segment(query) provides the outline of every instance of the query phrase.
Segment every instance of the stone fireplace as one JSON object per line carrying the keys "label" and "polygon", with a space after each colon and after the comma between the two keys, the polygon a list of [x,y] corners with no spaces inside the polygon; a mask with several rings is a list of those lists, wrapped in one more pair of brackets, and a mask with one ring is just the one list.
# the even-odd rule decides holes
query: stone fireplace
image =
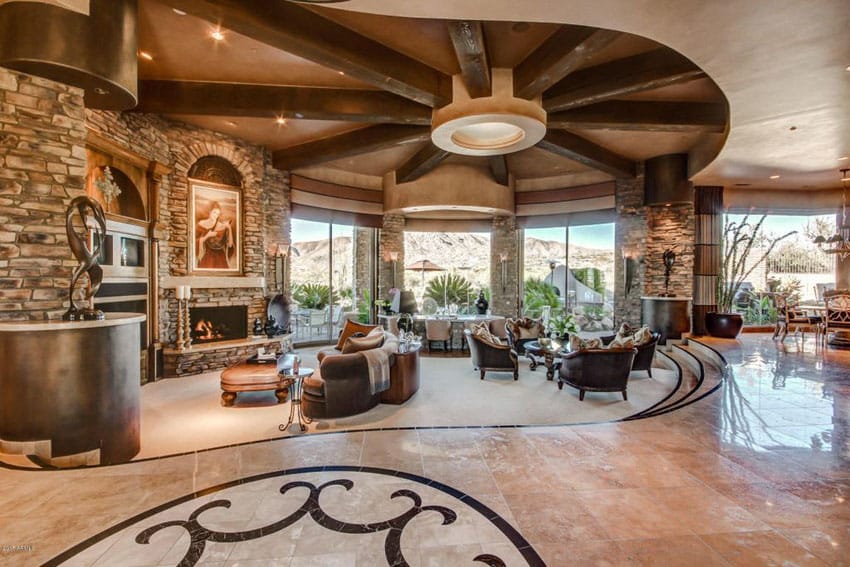
{"label": "stone fireplace", "polygon": [[190,307],[191,334],[193,346],[222,341],[242,339],[247,338],[247,305],[234,305],[232,306],[222,306]]}

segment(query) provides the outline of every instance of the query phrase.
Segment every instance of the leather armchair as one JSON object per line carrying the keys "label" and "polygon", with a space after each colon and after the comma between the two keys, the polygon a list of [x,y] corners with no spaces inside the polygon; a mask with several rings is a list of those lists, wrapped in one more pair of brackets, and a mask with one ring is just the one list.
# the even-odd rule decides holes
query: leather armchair
{"label": "leather armchair", "polygon": [[[374,407],[380,402],[381,393],[371,394],[368,363],[361,351],[348,354],[326,354],[321,359],[319,367],[313,375],[304,379],[302,394],[302,410],[306,416],[319,419],[344,417],[365,412]],[[395,354],[398,349],[398,339],[388,333],[381,349],[386,349],[390,357],[390,367],[395,363]]]}
{"label": "leather armchair", "polygon": [[[651,370],[658,342],[662,336],[659,332],[652,332],[652,340],[649,342],[636,347],[637,353],[633,362],[632,367],[632,371],[647,371],[649,377],[652,377]],[[600,337],[604,345],[609,345],[616,335]]]}
{"label": "leather armchair", "polygon": [[565,383],[579,389],[579,399],[583,402],[585,391],[622,392],[623,399],[627,401],[627,383],[637,351],[636,347],[626,349],[593,349],[573,351],[562,355],[562,363],[559,370],[558,387],[560,391]]}
{"label": "leather armchair", "polygon": [[469,329],[465,329],[464,334],[469,347],[473,365],[476,369],[480,371],[480,380],[484,379],[486,371],[495,371],[512,372],[514,380],[518,380],[518,365],[517,354],[509,345],[497,345],[484,340],[472,333]]}

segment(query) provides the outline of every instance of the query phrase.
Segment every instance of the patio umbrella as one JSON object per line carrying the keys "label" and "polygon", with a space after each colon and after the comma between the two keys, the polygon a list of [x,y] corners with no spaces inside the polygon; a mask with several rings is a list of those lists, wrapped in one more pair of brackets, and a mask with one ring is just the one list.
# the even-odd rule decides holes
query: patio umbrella
{"label": "patio umbrella", "polygon": [[424,275],[425,271],[446,271],[446,269],[426,259],[424,259],[413,263],[405,267],[405,270],[417,271],[421,271],[422,294],[424,295],[425,284],[424,283]]}

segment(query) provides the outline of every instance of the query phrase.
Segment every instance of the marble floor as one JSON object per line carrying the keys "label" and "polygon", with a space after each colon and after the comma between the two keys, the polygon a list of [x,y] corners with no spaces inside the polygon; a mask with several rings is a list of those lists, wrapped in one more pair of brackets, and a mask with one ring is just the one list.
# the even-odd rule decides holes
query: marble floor
{"label": "marble floor", "polygon": [[753,334],[734,341],[705,339],[693,347],[708,374],[720,375],[718,352],[730,363],[720,386],[682,400],[644,419],[603,423],[509,428],[463,427],[354,431],[285,438],[115,466],[56,471],[0,468],[0,565],[287,565],[846,565],[850,557],[850,351],[817,350],[811,340],[776,343],[767,335]]}

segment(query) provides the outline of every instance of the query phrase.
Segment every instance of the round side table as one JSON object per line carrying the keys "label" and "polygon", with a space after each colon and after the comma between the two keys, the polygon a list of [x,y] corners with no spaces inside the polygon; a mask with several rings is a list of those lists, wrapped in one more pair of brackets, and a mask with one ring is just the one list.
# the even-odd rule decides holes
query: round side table
{"label": "round side table", "polygon": [[312,419],[304,415],[301,408],[301,398],[303,382],[304,378],[311,376],[316,369],[305,367],[301,367],[296,375],[287,373],[286,377],[294,380],[290,388],[290,412],[286,424],[279,424],[279,431],[287,431],[293,422],[297,423],[301,432],[307,431],[306,425],[312,422]]}

